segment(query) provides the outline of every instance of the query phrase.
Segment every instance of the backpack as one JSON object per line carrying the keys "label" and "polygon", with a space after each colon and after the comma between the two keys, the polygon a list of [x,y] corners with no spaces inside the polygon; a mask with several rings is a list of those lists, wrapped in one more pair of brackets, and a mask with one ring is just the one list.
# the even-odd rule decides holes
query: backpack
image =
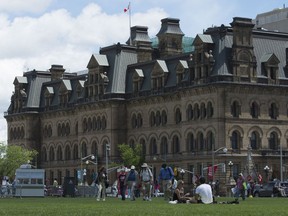
{"label": "backpack", "polygon": [[130,171],[128,177],[127,181],[136,181],[136,175],[134,170],[132,171]]}

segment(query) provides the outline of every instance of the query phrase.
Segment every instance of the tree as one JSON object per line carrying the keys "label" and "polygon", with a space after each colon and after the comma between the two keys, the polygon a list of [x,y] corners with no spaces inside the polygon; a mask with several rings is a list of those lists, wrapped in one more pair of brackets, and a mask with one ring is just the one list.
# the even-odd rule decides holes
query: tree
{"label": "tree", "polygon": [[123,161],[125,166],[129,166],[134,165],[139,168],[144,161],[144,158],[142,150],[142,145],[138,144],[136,144],[134,148],[126,144],[120,144],[118,146],[120,154],[120,158],[121,157]]}
{"label": "tree", "polygon": [[20,146],[10,145],[5,145],[2,143],[0,143],[0,176],[7,176],[10,178],[8,179],[13,179],[15,174],[16,169],[17,169],[21,166],[19,165],[25,164],[29,161],[33,160],[36,156],[38,154],[37,151],[33,150],[29,150],[24,148]]}

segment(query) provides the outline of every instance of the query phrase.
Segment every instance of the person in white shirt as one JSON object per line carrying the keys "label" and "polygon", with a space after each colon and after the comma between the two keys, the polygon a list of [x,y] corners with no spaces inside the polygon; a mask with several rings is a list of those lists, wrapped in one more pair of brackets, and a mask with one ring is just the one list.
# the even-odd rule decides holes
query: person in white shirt
{"label": "person in white shirt", "polygon": [[199,182],[200,180],[200,185],[196,188],[195,195],[195,199],[198,200],[198,203],[209,204],[213,203],[213,200],[212,189],[210,185],[205,183],[205,179],[204,177],[200,177]]}

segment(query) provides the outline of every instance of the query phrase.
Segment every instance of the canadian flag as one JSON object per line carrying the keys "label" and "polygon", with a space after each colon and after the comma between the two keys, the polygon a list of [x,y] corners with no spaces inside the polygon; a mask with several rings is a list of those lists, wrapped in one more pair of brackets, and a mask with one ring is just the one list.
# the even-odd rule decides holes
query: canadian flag
{"label": "canadian flag", "polygon": [[128,8],[124,8],[124,13],[125,13],[130,10],[130,2],[127,7]]}

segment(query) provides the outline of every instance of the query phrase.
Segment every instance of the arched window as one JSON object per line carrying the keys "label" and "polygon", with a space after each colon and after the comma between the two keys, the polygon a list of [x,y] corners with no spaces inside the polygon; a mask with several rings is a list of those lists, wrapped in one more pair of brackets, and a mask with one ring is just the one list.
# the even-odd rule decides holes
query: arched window
{"label": "arched window", "polygon": [[102,128],[102,130],[105,130],[107,126],[107,124],[105,116],[102,116],[101,124]]}
{"label": "arched window", "polygon": [[176,124],[179,124],[181,121],[182,120],[180,108],[177,108],[175,114],[175,120]]}
{"label": "arched window", "polygon": [[277,133],[276,132],[272,132],[270,135],[269,142],[269,148],[272,150],[277,150],[278,146],[279,146],[279,142]]}
{"label": "arched window", "polygon": [[66,145],[65,150],[65,160],[71,160],[71,150],[69,145]]}
{"label": "arched window", "polygon": [[92,125],[93,130],[94,132],[97,128],[97,123],[96,118],[94,115],[92,122],[93,127]]}
{"label": "arched window", "polygon": [[208,132],[207,137],[207,150],[210,150],[211,151],[215,145],[215,138],[213,133],[212,132]]}
{"label": "arched window", "polygon": [[167,114],[165,110],[163,110],[161,115],[161,119],[162,125],[166,125],[167,123]]}
{"label": "arched window", "polygon": [[240,118],[239,117],[241,113],[241,107],[238,101],[233,101],[232,105],[231,106],[231,115],[236,118]]}
{"label": "arched window", "polygon": [[146,155],[146,143],[144,139],[143,138],[140,140],[140,144],[142,147],[142,151],[143,155]]}
{"label": "arched window", "polygon": [[193,119],[193,109],[191,104],[189,104],[186,111],[187,119],[187,121],[189,121]]}
{"label": "arched window", "polygon": [[204,119],[206,116],[206,108],[204,103],[201,103],[200,112],[201,119]]}
{"label": "arched window", "polygon": [[188,150],[188,151],[192,152],[195,151],[194,135],[191,133],[189,133],[187,138],[187,142],[188,146],[187,144]]}
{"label": "arched window", "polygon": [[97,126],[97,130],[101,130],[101,119],[99,115],[97,118],[97,122],[96,120],[97,124],[96,122]]}
{"label": "arched window", "polygon": [[251,133],[250,141],[250,145],[253,150],[256,150],[260,148],[260,137],[258,132],[254,131]]}
{"label": "arched window", "polygon": [[277,119],[277,118],[279,114],[278,108],[276,104],[274,103],[273,102],[270,106],[269,111],[269,115],[271,119]]}
{"label": "arched window", "polygon": [[87,120],[86,117],[83,121],[83,132],[87,132]]}
{"label": "arched window", "polygon": [[131,123],[131,125],[133,129],[137,128],[137,121],[135,112],[132,116]]}
{"label": "arched window", "polygon": [[156,113],[152,112],[150,114],[150,125],[151,127],[155,125],[156,120],[155,119],[155,114]]}
{"label": "arched window", "polygon": [[157,111],[156,114],[156,126],[159,126],[161,123],[161,118],[160,111]]}
{"label": "arched window", "polygon": [[49,150],[49,161],[54,161],[55,157],[54,148],[51,146]]}
{"label": "arched window", "polygon": [[91,131],[93,127],[92,119],[89,117],[88,120],[88,131]]}
{"label": "arched window", "polygon": [[135,149],[135,142],[132,138],[129,142],[129,146],[133,149]]}
{"label": "arched window", "polygon": [[75,144],[73,148],[73,159],[75,160],[79,158],[78,151],[78,145]]}
{"label": "arched window", "polygon": [[157,153],[157,148],[156,139],[154,138],[152,138],[150,142],[150,154],[152,155],[156,155]]}
{"label": "arched window", "polygon": [[260,114],[260,110],[259,105],[255,102],[254,101],[251,105],[251,109],[250,107],[251,111],[251,114],[252,118],[258,118]]}
{"label": "arched window", "polygon": [[200,105],[196,104],[195,103],[194,108],[195,119],[199,119],[200,115],[200,111],[199,106]]}
{"label": "arched window", "polygon": [[96,141],[93,141],[92,143],[91,150],[91,154],[94,154],[92,155],[97,156],[98,150],[97,144]]}
{"label": "arched window", "polygon": [[207,105],[207,117],[209,118],[213,117],[214,112],[212,102],[209,101]]}
{"label": "arched window", "polygon": [[88,155],[87,152],[87,147],[85,142],[83,142],[81,146],[81,158],[82,158]]}
{"label": "arched window", "polygon": [[62,147],[60,146],[58,146],[57,151],[57,161],[62,161],[62,154],[63,156],[62,151]]}
{"label": "arched window", "polygon": [[233,150],[239,150],[240,148],[240,142],[241,138],[239,132],[237,131],[233,131],[232,133],[231,142],[231,146]]}
{"label": "arched window", "polygon": [[137,122],[138,128],[141,128],[143,124],[143,121],[142,116],[139,112],[137,115]]}
{"label": "arched window", "polygon": [[200,132],[199,134],[198,132],[197,138],[197,142],[199,150],[204,150],[205,148],[204,137],[202,132]]}
{"label": "arched window", "polygon": [[45,147],[44,146],[41,153],[42,155],[42,161],[45,162],[47,161],[47,151]]}
{"label": "arched window", "polygon": [[160,154],[163,155],[164,158],[166,159],[168,152],[168,142],[166,137],[162,137],[161,140],[160,150]]}
{"label": "arched window", "polygon": [[173,136],[172,150],[173,154],[181,152],[180,151],[180,141],[178,136],[176,135]]}

